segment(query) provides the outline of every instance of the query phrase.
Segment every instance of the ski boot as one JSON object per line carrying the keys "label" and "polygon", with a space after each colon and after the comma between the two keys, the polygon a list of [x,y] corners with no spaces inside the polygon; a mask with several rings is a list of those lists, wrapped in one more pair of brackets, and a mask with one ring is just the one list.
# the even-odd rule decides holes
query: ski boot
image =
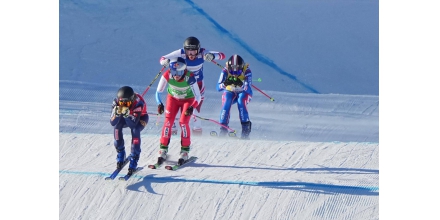
{"label": "ski boot", "polygon": [[241,139],[247,140],[251,139],[249,137],[251,130],[251,124],[253,124],[249,121],[247,122],[241,122],[242,126],[242,130]]}
{"label": "ski boot", "polygon": [[137,155],[131,154],[130,162],[128,171],[128,175],[131,175],[136,171],[139,158],[139,155]]}
{"label": "ski boot", "polygon": [[180,155],[178,162],[178,165],[181,165],[185,163],[185,161],[187,161],[189,157],[188,154],[190,149],[189,145],[188,147],[183,147],[182,145]]}
{"label": "ski boot", "polygon": [[123,147],[122,150],[117,150],[117,159],[116,157],[117,161],[117,169],[121,169],[124,163],[125,157],[126,155],[125,150]]}
{"label": "ski boot", "polygon": [[158,158],[157,162],[158,164],[162,164],[167,158],[168,146],[162,145],[161,143],[160,148],[160,149],[158,153]]}

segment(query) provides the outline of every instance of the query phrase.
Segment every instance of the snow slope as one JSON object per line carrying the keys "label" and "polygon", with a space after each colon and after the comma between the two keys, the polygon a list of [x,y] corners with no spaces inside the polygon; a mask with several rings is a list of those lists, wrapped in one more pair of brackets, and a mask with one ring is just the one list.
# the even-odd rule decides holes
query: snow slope
{"label": "snow slope", "polygon": [[[194,1],[108,1],[64,0],[60,2],[59,145],[59,219],[303,219],[379,219],[379,108],[378,85],[378,1],[281,1],[276,4],[266,1],[226,1],[222,2]],[[256,90],[249,106],[252,128],[251,141],[211,138],[207,132],[219,129],[217,125],[203,120],[204,136],[193,137],[191,154],[200,157],[195,163],[175,172],[164,170],[150,170],[146,166],[156,160],[159,143],[159,132],[164,119],[151,113],[148,126],[142,133],[142,153],[139,163],[144,169],[128,182],[102,180],[115,169],[115,152],[109,118],[111,101],[120,86],[131,85],[141,94],[160,68],[158,61],[160,56],[179,48],[185,38],[192,35],[197,36],[206,48],[224,52],[229,56],[238,52],[250,64],[254,73],[254,84],[276,100],[272,102]],[[200,116],[218,121],[222,95],[214,90],[220,70],[216,65],[207,63],[205,67],[206,99]],[[173,137],[170,144],[170,164],[176,162],[180,144],[179,137]],[[157,81],[145,96],[150,112],[155,113],[154,93]],[[232,110],[230,126],[240,134],[241,129],[235,105]],[[131,139],[129,132],[125,130],[126,143]]]}
{"label": "snow slope", "polygon": [[[274,103],[257,92],[248,106],[253,124],[251,140],[247,141],[231,138],[221,139],[209,136],[209,130],[219,130],[217,124],[203,120],[204,135],[193,137],[191,155],[200,157],[196,162],[183,169],[173,172],[162,169],[150,170],[146,166],[155,162],[159,145],[159,133],[164,119],[152,114],[146,129],[142,133],[142,153],[138,166],[145,167],[134,178],[126,182],[103,180],[114,170],[116,153],[113,144],[112,128],[109,124],[112,98],[117,90],[117,86],[77,83],[60,81],[59,186],[59,211],[60,219],[379,219],[379,189],[378,97],[365,95],[308,94],[268,91],[275,99]],[[208,92],[203,117],[218,120],[221,92]],[[169,164],[176,163],[180,149],[180,136],[173,136],[171,140]],[[238,113],[234,106],[231,117],[231,126],[240,134],[241,129],[238,120]],[[148,92],[146,96],[150,107],[149,112],[155,112],[153,93]],[[65,97],[84,97],[87,93],[88,100],[64,100]],[[124,134],[126,142],[132,139],[128,130]]]}
{"label": "snow slope", "polygon": [[[210,1],[194,0],[174,1],[60,0],[54,6],[46,2],[2,3],[2,63],[4,104],[11,103],[10,94],[16,92],[27,104],[16,109],[4,108],[4,172],[2,192],[3,217],[15,219],[330,219],[379,219],[379,2],[366,0],[299,1]],[[109,117],[111,100],[120,86],[130,85],[142,93],[160,69],[158,62],[160,56],[180,47],[184,39],[191,35],[197,36],[206,48],[224,52],[228,56],[239,52],[251,65],[256,86],[274,98],[274,103],[256,90],[249,108],[253,124],[251,140],[221,139],[204,136],[194,137],[191,154],[200,157],[196,162],[178,171],[149,170],[146,166],[156,159],[162,118],[152,114],[148,126],[142,133],[142,152],[139,164],[145,168],[128,182],[102,180],[115,169],[115,153]],[[421,50],[439,51],[438,35],[429,23],[434,21],[435,8],[419,1],[417,6],[400,1],[398,6],[381,4],[381,22],[388,15],[392,15],[381,28],[381,69],[381,76],[391,76],[391,81],[381,80],[381,206],[381,211],[392,209],[391,219],[428,219],[437,217],[435,202],[423,200],[426,195],[436,200],[435,174],[436,160],[434,126],[438,122],[435,92],[436,81],[429,78],[439,69],[432,66],[438,57]],[[207,96],[201,116],[218,121],[221,94],[214,90],[220,68],[212,64],[205,64]],[[155,112],[154,92],[157,81],[145,96],[150,112]],[[172,137],[170,164],[177,160],[179,137]],[[240,132],[237,110],[233,106],[230,126]],[[205,131],[220,129],[214,123],[203,121]],[[398,31],[399,35],[383,40],[391,31]],[[423,40],[414,45],[409,44],[421,36]],[[129,132],[125,131],[126,142],[130,140]],[[400,9],[405,12],[401,16],[395,15]],[[392,152],[385,160],[384,151]],[[391,140],[385,137],[396,134]],[[416,17],[425,21],[416,22]]]}

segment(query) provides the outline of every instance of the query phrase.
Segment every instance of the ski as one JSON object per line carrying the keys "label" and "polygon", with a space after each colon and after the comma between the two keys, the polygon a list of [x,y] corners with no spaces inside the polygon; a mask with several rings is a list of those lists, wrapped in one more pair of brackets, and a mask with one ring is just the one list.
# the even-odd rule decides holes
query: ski
{"label": "ski", "polygon": [[[228,136],[232,138],[236,138],[237,136],[235,132],[228,132]],[[218,133],[215,131],[211,131],[210,134],[210,136],[216,137],[220,137]]]}
{"label": "ski", "polygon": [[162,164],[156,163],[154,164],[152,164],[148,165],[148,168],[153,169],[157,169],[161,167],[163,163]]}
{"label": "ski", "polygon": [[176,165],[171,166],[169,165],[165,166],[165,169],[174,171],[189,163],[193,162],[197,159],[198,159],[197,157],[193,156],[192,156],[181,165],[176,164]]}
{"label": "ski", "polygon": [[158,162],[157,162],[154,164],[152,164],[148,165],[148,168],[153,169],[157,169],[162,166],[162,165],[165,160],[162,160],[162,163],[159,163],[159,156],[158,158]]}
{"label": "ski", "polygon": [[125,176],[121,177],[119,177],[119,180],[124,181],[126,181],[132,176],[144,168],[140,167],[139,167],[130,175],[126,174]]}
{"label": "ski", "polygon": [[119,169],[115,169],[115,170],[110,176],[105,178],[105,180],[114,180],[121,170],[127,165],[130,160],[131,156],[128,156],[124,161],[124,162],[121,168]]}

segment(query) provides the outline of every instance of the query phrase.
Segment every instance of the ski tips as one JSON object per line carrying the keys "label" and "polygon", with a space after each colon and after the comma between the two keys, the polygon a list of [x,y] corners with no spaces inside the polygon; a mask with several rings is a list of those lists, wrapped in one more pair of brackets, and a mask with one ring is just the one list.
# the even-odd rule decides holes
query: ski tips
{"label": "ski tips", "polygon": [[[234,132],[228,132],[228,136],[232,138],[236,138],[237,136],[236,131],[235,133],[235,129]],[[220,137],[218,133],[215,131],[211,131],[210,134],[210,136],[216,137]]]}

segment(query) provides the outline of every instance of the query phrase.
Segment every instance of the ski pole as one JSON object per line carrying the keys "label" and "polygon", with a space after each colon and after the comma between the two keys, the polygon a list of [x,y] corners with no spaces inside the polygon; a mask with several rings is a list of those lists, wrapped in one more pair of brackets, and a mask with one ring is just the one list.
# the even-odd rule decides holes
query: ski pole
{"label": "ski pole", "polygon": [[[261,90],[252,84],[252,87],[256,89],[261,93],[267,97],[272,101],[275,101],[273,98],[269,96]],[[220,64],[219,65],[216,61],[212,60],[211,62],[215,64],[222,69],[225,69],[229,74],[229,71]]]}
{"label": "ski pole", "polygon": [[156,113],[147,112],[148,115],[158,115],[160,114]]}
{"label": "ski pole", "polygon": [[272,101],[276,101],[271,97],[269,96],[258,88],[252,84],[252,87],[256,89],[261,93],[267,97]]}
{"label": "ski pole", "polygon": [[161,70],[159,72],[155,77],[152,82],[151,82],[143,93],[142,96],[143,97],[147,92],[151,86],[159,76],[165,68],[167,66],[163,66]]}
{"label": "ski pole", "polygon": [[227,71],[229,71],[220,64],[213,60],[211,62],[217,65],[219,68],[224,69]]}
{"label": "ski pole", "polygon": [[[221,126],[234,133],[236,133],[236,131],[235,130],[228,127],[212,119],[204,118],[193,114],[193,116],[203,120],[206,120],[214,123]],[[152,113],[148,112],[147,114],[152,115],[157,115],[158,117],[161,116],[157,113]]]}
{"label": "ski pole", "polygon": [[234,133],[236,133],[236,131],[235,130],[228,127],[214,120],[206,118],[201,117],[193,114],[193,116],[203,120],[206,120],[214,123],[221,126]]}

